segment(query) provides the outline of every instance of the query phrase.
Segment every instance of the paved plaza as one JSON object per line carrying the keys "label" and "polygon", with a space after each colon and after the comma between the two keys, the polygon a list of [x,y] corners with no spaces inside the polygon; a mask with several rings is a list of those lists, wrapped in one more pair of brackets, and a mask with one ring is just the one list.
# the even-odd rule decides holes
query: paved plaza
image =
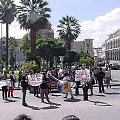
{"label": "paved plaza", "polygon": [[[64,94],[58,93],[53,93],[49,95],[51,103],[49,105],[46,101],[46,103],[41,103],[41,99],[36,97],[28,91],[27,92],[26,100],[28,104],[28,107],[23,107],[21,103],[22,99],[22,94],[21,90],[14,90],[14,98],[8,98],[8,100],[7,101],[2,99],[1,90],[0,93],[0,120],[12,120],[19,114],[24,113],[31,116],[33,119],[34,120],[62,120],[63,117],[70,114],[75,115],[81,119],[79,120],[119,120],[120,118],[120,86],[112,86],[112,88],[105,89],[105,94],[103,93],[98,93],[98,86],[94,87],[94,94],[93,96],[89,96],[89,101],[83,101],[82,90],[80,87],[80,94],[79,96],[75,96],[74,99],[70,99],[70,95],[69,94],[68,99],[64,98]],[[118,75],[115,70],[114,76],[115,74],[116,79],[114,80],[113,80],[112,84],[119,83],[117,76],[116,78],[116,74]],[[74,94],[74,90],[73,88],[73,92]],[[89,93],[90,95],[90,90]]]}

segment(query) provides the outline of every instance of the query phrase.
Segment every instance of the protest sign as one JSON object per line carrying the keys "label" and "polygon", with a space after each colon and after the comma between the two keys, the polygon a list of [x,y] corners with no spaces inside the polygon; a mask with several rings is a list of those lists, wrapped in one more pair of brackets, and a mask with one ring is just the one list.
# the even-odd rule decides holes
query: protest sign
{"label": "protest sign", "polygon": [[39,86],[41,84],[43,75],[39,73],[30,75],[26,76],[28,77],[28,84],[30,84],[32,86]]}

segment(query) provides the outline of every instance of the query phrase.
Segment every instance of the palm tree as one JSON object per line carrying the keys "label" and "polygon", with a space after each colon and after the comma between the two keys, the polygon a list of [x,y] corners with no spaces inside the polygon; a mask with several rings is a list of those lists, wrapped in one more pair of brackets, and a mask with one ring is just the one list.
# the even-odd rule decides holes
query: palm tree
{"label": "palm tree", "polygon": [[59,22],[60,24],[56,27],[58,27],[57,33],[58,31],[59,33],[60,38],[64,39],[65,45],[64,45],[67,50],[71,50],[71,43],[74,42],[74,39],[75,41],[80,33],[80,29],[81,25],[80,27],[78,20],[72,16],[68,17],[70,16],[65,16],[67,17],[62,17],[61,21],[60,19]]}
{"label": "palm tree", "polygon": [[9,23],[10,25],[13,21],[16,15],[16,4],[15,6],[14,1],[10,0],[0,0],[0,19],[4,25],[5,22],[6,26],[6,70],[8,70],[8,46],[9,32]]}
{"label": "palm tree", "polygon": [[16,53],[15,48],[17,47],[17,43],[15,38],[14,37],[10,37],[9,40],[9,45],[8,43],[9,47],[9,49],[8,47],[10,54],[10,64],[12,67],[13,68],[14,68],[14,64],[16,61],[16,57],[15,53],[16,55],[15,51]]}
{"label": "palm tree", "polygon": [[20,28],[26,29],[26,30],[30,29],[30,33],[31,45],[31,50],[32,56],[35,56],[36,54],[36,32],[40,29],[45,28],[48,22],[48,19],[50,16],[49,12],[51,12],[50,8],[46,7],[48,4],[49,3],[43,0],[30,0],[24,1],[26,0],[21,0],[21,6],[18,6],[18,19],[20,26]]}

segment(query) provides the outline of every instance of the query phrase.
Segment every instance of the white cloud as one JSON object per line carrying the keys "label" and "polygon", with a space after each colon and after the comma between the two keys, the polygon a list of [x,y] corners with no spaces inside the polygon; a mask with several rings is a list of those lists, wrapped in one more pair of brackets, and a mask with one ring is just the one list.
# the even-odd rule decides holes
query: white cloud
{"label": "white cloud", "polygon": [[[20,29],[20,27],[19,23],[15,21],[14,23],[13,21],[13,23],[9,25],[9,36],[11,37],[15,37],[16,39],[21,38],[27,33],[27,31],[22,29]],[[4,24],[2,24],[2,37],[5,37],[6,35],[6,25]],[[0,35],[1,33],[1,28],[0,30]]]}
{"label": "white cloud", "polygon": [[[81,33],[78,38],[77,40],[83,40],[87,38],[93,38],[94,40],[94,47],[96,47],[101,46],[103,42],[104,42],[106,38],[107,40],[107,35],[109,35],[109,34],[114,32],[115,30],[120,29],[120,8],[117,8],[111,11],[112,12],[107,13],[103,16],[99,16],[94,19],[95,20],[89,20],[80,22],[81,28]],[[27,31],[20,29],[19,23],[18,22],[14,22],[10,25],[9,30],[9,36],[11,36],[17,38],[21,38],[25,35]],[[5,36],[6,35],[5,28],[6,28],[4,24],[3,26],[2,29],[3,28],[2,32],[3,32],[2,36]],[[56,37],[58,37],[58,33],[56,32],[57,31],[57,27],[56,26],[52,28],[55,30],[55,38]],[[0,30],[0,35],[1,33],[1,29]]]}
{"label": "white cloud", "polygon": [[[92,21],[93,20],[89,20],[81,22],[80,23],[81,27],[82,25],[81,29],[81,33],[78,38],[77,40],[82,40],[88,38],[93,38],[94,40],[94,47],[98,47],[102,45],[102,44],[105,40],[106,38],[107,40],[107,35],[108,35],[114,32],[115,30],[120,29],[120,8],[117,8],[111,11],[112,12],[107,13],[103,16],[99,16],[97,17]],[[58,34],[57,32],[56,34],[56,28],[55,30],[55,36],[59,35]],[[55,28],[57,27],[53,27]]]}

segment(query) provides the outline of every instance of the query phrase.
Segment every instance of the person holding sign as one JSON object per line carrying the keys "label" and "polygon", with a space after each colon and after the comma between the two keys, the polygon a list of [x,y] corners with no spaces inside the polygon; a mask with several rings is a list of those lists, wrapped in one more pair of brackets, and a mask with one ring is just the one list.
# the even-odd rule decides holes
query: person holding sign
{"label": "person holding sign", "polygon": [[46,98],[49,103],[50,101],[48,97],[48,87],[47,82],[46,73],[43,73],[42,83],[40,85],[40,89],[41,99],[43,103],[44,101],[44,94]]}
{"label": "person holding sign", "polygon": [[[69,91],[71,95],[71,99],[75,98],[73,96],[73,94],[71,88],[71,86],[69,87],[70,82],[69,81],[70,79],[67,72],[63,74],[65,75],[64,76],[63,81],[67,81],[65,82],[63,88],[64,86],[64,91],[67,91],[66,92],[66,94],[64,98],[67,98],[68,94]],[[65,93],[65,92],[64,92],[64,93]]]}

